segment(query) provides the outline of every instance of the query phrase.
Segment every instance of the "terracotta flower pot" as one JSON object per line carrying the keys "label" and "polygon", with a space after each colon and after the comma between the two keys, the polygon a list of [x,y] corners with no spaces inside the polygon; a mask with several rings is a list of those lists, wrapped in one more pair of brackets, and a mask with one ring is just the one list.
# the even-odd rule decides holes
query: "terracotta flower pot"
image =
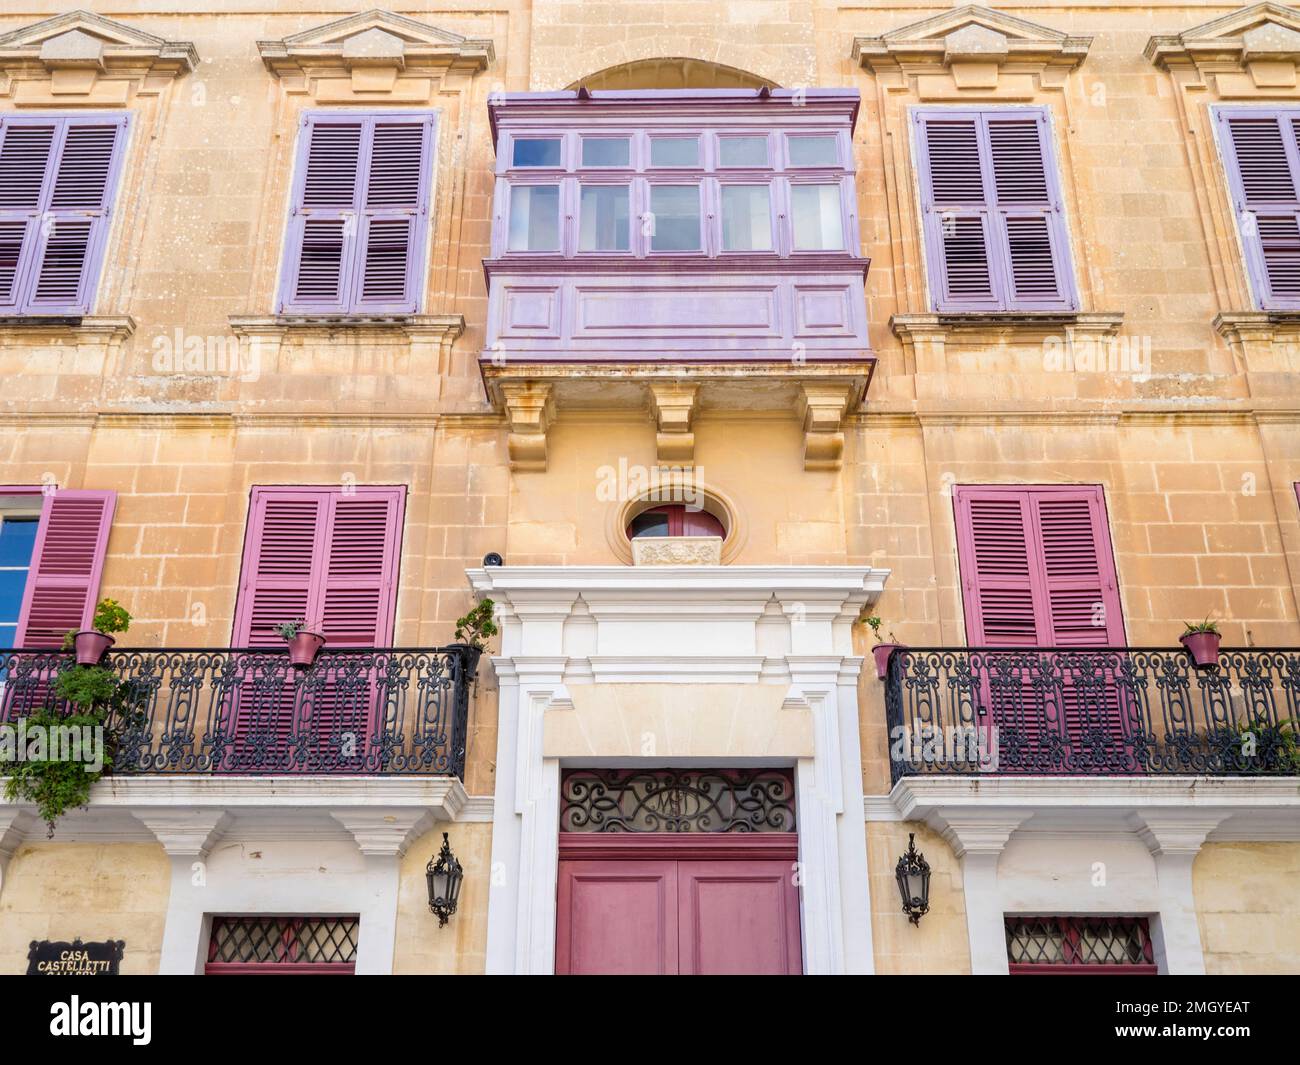
{"label": "terracotta flower pot", "polygon": [[1197,668],[1206,669],[1217,668],[1221,635],[1213,632],[1191,632],[1183,635],[1180,640],[1190,653]]}
{"label": "terracotta flower pot", "polygon": [[74,647],[77,666],[97,666],[107,651],[115,642],[113,637],[94,630],[77,631],[74,636]]}
{"label": "terracotta flower pot", "polygon": [[893,651],[906,646],[899,643],[882,643],[874,646],[872,652],[876,667],[878,679],[882,680],[886,678],[889,658]]}
{"label": "terracotta flower pot", "polygon": [[326,642],[326,638],[318,633],[302,630],[297,633],[287,641],[290,664],[297,668],[307,668],[313,665],[317,655]]}

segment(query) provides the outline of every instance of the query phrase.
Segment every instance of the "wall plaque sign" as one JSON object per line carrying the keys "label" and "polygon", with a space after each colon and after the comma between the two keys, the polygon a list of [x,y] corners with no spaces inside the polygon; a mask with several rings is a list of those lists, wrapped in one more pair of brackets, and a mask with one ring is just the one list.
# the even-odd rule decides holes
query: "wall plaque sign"
{"label": "wall plaque sign", "polygon": [[78,938],[71,942],[61,941],[32,941],[29,950],[27,975],[118,975],[126,941],[83,942]]}

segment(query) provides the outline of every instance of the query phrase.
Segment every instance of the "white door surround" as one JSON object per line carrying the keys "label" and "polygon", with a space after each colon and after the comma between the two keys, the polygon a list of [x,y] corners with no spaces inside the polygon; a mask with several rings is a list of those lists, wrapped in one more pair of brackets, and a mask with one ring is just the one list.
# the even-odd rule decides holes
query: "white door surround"
{"label": "white door surround", "polygon": [[[863,660],[852,652],[851,625],[882,589],[889,571],[858,566],[702,566],[634,568],[623,566],[491,567],[466,571],[476,595],[496,602],[503,650],[493,659],[500,684],[497,769],[487,955],[489,973],[552,973],[554,967],[561,764],[624,766],[783,764],[795,769],[805,973],[869,973],[873,969],[856,685]],[[664,684],[681,695],[663,700]]]}

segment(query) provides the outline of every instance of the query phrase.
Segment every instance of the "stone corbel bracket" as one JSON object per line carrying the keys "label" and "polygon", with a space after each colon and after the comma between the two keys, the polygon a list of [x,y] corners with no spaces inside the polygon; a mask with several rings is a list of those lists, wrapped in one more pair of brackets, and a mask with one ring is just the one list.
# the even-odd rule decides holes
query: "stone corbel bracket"
{"label": "stone corbel bracket", "polygon": [[660,465],[693,466],[695,440],[691,421],[697,408],[699,384],[656,381],[649,384],[650,402],[657,426],[656,443],[657,457]]}
{"label": "stone corbel bracket", "polygon": [[1256,97],[1263,93],[1288,97],[1300,96],[1296,67],[1300,60],[1300,10],[1273,3],[1262,3],[1250,6],[1177,34],[1152,36],[1144,51],[1145,57],[1163,70],[1186,72],[1203,81],[1212,77],[1220,99]]}
{"label": "stone corbel bracket", "polygon": [[804,464],[806,470],[838,470],[841,465],[844,447],[844,421],[852,406],[855,394],[854,386],[845,382],[805,383],[800,386],[799,403],[804,432]]}
{"label": "stone corbel bracket", "polygon": [[0,36],[0,97],[11,97],[15,106],[126,106],[134,95],[155,95],[174,79],[194,71],[200,60],[191,42],[169,41],[116,21],[84,11],[75,11],[38,22]]}
{"label": "stone corbel bracket", "polygon": [[1085,59],[1092,38],[1071,36],[1051,28],[977,5],[967,5],[890,31],[880,36],[854,38],[852,60],[885,80],[888,85],[897,90],[912,89],[920,99],[948,99],[995,92],[1002,99],[1031,99],[1038,87],[1063,85],[1065,76]]}
{"label": "stone corbel bracket", "polygon": [[360,103],[368,101],[427,103],[436,89],[451,73],[471,75],[484,69],[494,60],[494,46],[491,40],[473,39],[389,12],[376,9],[319,26],[279,40],[257,42],[264,63],[290,93],[311,95],[316,103]]}
{"label": "stone corbel bracket", "polygon": [[1255,375],[1265,373],[1290,375],[1300,373],[1300,313],[1251,311],[1249,312],[1221,313],[1214,318],[1213,327],[1232,350],[1239,371]]}
{"label": "stone corbel bracket", "polygon": [[547,433],[555,415],[555,403],[552,384],[546,382],[508,381],[500,384],[500,394],[508,425],[507,449],[511,467],[516,470],[545,471],[547,467]]}

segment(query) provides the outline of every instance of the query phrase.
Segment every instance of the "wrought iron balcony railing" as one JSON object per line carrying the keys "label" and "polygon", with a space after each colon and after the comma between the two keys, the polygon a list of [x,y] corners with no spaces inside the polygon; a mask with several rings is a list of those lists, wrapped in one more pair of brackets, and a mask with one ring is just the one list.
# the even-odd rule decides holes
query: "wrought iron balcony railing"
{"label": "wrought iron balcony railing", "polygon": [[[101,663],[119,682],[108,721],[113,774],[230,774],[259,775],[289,773],[451,775],[464,779],[469,691],[478,657],[466,648],[323,650],[310,668],[294,669],[284,651],[251,648],[112,650]],[[71,652],[0,650],[0,722],[12,723],[42,710],[66,713],[69,708],[55,693],[59,675],[77,667]]]}
{"label": "wrought iron balcony railing", "polygon": [[1183,650],[1124,648],[1071,649],[899,648],[889,657],[885,685],[892,776],[1010,774],[1281,776],[1300,774],[1300,649],[1223,650],[1214,669],[1197,669]]}

